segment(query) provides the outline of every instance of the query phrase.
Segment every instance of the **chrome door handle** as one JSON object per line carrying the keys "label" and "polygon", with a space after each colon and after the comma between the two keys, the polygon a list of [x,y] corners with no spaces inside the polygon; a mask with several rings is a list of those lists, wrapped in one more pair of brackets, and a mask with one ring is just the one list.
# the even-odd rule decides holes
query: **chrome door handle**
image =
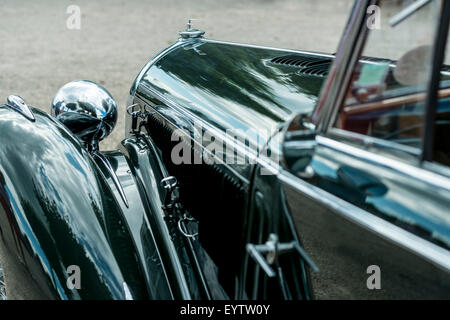
{"label": "chrome door handle", "polygon": [[293,252],[297,252],[305,261],[312,269],[315,273],[319,271],[319,269],[317,266],[302,247],[301,247],[297,241],[294,241],[286,243],[279,243],[278,236],[272,232],[269,237],[265,244],[254,245],[250,243],[246,245],[246,249],[249,254],[262,269],[266,272],[267,276],[271,277],[275,277],[276,273],[271,266],[274,264],[278,256],[285,253]]}

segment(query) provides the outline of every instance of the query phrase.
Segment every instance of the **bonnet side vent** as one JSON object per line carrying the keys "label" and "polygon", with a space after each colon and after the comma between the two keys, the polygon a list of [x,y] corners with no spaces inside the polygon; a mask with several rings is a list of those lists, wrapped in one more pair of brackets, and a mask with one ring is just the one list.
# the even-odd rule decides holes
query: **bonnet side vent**
{"label": "bonnet side vent", "polygon": [[305,68],[304,67],[301,71],[300,69],[300,73],[307,75],[319,76],[324,77],[328,75],[328,71],[330,66],[330,63],[327,63],[319,65]]}
{"label": "bonnet side vent", "polygon": [[295,67],[300,68],[299,73],[305,75],[319,76],[324,77],[328,75],[328,70],[331,64],[332,60],[331,58],[305,55],[287,55],[285,56],[276,57],[270,60],[270,62],[275,64],[282,65],[291,66]]}

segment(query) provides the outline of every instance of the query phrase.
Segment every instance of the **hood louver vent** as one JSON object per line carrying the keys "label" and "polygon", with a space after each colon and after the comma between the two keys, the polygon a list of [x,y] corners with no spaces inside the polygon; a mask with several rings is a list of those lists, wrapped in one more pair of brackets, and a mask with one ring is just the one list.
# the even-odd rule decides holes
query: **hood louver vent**
{"label": "hood louver vent", "polygon": [[360,61],[367,62],[374,62],[383,63],[387,63],[391,64],[396,62],[394,61],[389,59],[381,58],[374,57],[362,56]]}
{"label": "hood louver vent", "polygon": [[303,75],[307,75],[318,76],[324,77],[328,75],[328,70],[333,59],[325,57],[320,57],[304,55],[285,55],[287,56],[276,57],[270,60],[272,63],[290,66],[300,68],[299,73]]}
{"label": "hood louver vent", "polygon": [[441,69],[441,72],[450,72],[450,66],[448,65],[443,65]]}

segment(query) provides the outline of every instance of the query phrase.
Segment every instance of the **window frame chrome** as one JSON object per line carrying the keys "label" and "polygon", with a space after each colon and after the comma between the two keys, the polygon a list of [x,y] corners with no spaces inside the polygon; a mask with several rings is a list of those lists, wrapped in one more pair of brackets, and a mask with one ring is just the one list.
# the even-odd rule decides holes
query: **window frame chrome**
{"label": "window frame chrome", "polygon": [[[322,90],[318,105],[324,104],[325,108],[319,111],[315,122],[317,129],[317,134],[325,136],[335,140],[337,142],[347,141],[351,140],[353,144],[364,150],[369,147],[375,149],[369,152],[392,150],[396,152],[383,156],[386,158],[393,158],[415,166],[418,169],[422,168],[450,178],[450,174],[446,170],[446,166],[435,162],[424,156],[424,143],[430,127],[434,125],[426,122],[427,113],[429,113],[431,108],[426,105],[424,109],[424,135],[421,140],[422,144],[422,148],[417,148],[406,146],[402,144],[373,137],[333,127],[342,105],[350,83],[351,73],[347,71],[347,75],[341,83],[336,84],[336,79],[329,77]],[[336,58],[331,68],[338,70],[345,68],[353,71],[360,58],[370,31],[366,24],[362,23],[353,43],[345,45],[345,34],[339,46]],[[445,16],[443,13],[444,7],[441,8],[436,27],[435,37],[433,41],[433,50],[442,50],[437,44],[443,36],[440,31],[440,26]],[[424,103],[430,104],[429,98],[433,95],[438,96],[440,89],[438,80],[438,85],[436,90],[431,82],[436,79],[430,79],[430,83],[426,89]],[[339,89],[332,95],[323,94],[328,86],[335,86],[339,86]],[[378,5],[380,0],[373,1],[367,0],[363,9],[359,8],[362,12],[369,6],[374,4]],[[346,65],[337,59],[340,54],[342,59],[347,58],[350,62]],[[432,62],[433,68],[431,78],[437,69],[436,64],[437,62],[435,58]],[[353,25],[349,23],[348,28],[356,28],[358,21],[354,21]],[[340,47],[351,47],[350,52],[346,49]],[[363,22],[366,21],[367,16],[365,13]],[[445,46],[447,37],[443,41],[445,51]],[[354,9],[352,14],[358,11]],[[410,158],[415,156],[416,160]],[[431,142],[434,143],[434,136]]]}
{"label": "window frame chrome", "polygon": [[350,143],[359,147],[364,150],[366,150],[370,148],[377,152],[385,153],[389,150],[394,150],[395,154],[390,153],[385,157],[392,157],[410,163],[420,164],[419,160],[418,160],[421,154],[421,149],[378,138],[365,135],[341,129],[332,127],[327,132],[326,136],[340,142]]}
{"label": "window frame chrome", "polygon": [[333,119],[336,112],[336,105],[341,105],[346,94],[347,85],[350,81],[352,75],[348,71],[349,69],[353,70],[361,55],[368,31],[366,23],[367,19],[367,8],[371,5],[377,5],[380,0],[363,0],[356,1],[350,15],[349,21],[345,29],[336,53],[335,58],[330,68],[329,75],[321,90],[320,98],[313,113],[312,118],[318,133],[325,133]]}

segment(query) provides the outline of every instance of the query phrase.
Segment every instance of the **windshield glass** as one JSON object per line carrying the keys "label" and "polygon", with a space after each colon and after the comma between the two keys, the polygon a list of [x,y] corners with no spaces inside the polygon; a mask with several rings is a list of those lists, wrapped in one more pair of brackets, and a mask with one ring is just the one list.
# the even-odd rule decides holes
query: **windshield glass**
{"label": "windshield glass", "polygon": [[[393,142],[415,148],[412,152],[420,148],[423,134],[423,125],[424,103],[428,84],[430,79],[433,54],[433,44],[440,14],[440,0],[432,1],[413,12],[409,8],[416,2],[409,0],[386,0],[380,2],[380,6],[371,6],[374,13],[374,19],[368,19],[369,32],[359,62],[353,70],[346,98],[334,125],[339,129]],[[442,86],[449,86],[450,74],[443,65]],[[411,12],[406,17],[405,13]]]}
{"label": "windshield glass", "polygon": [[360,63],[354,73],[354,80],[353,84],[354,94],[358,90],[365,94],[349,96],[346,104],[354,104],[423,91],[425,90],[430,74],[433,41],[439,14],[439,1],[432,1],[416,10],[398,23],[392,25],[392,21],[403,15],[415,2],[407,0],[400,1],[387,0],[379,2],[381,6],[374,8],[374,18],[370,27],[370,31],[365,45]]}

